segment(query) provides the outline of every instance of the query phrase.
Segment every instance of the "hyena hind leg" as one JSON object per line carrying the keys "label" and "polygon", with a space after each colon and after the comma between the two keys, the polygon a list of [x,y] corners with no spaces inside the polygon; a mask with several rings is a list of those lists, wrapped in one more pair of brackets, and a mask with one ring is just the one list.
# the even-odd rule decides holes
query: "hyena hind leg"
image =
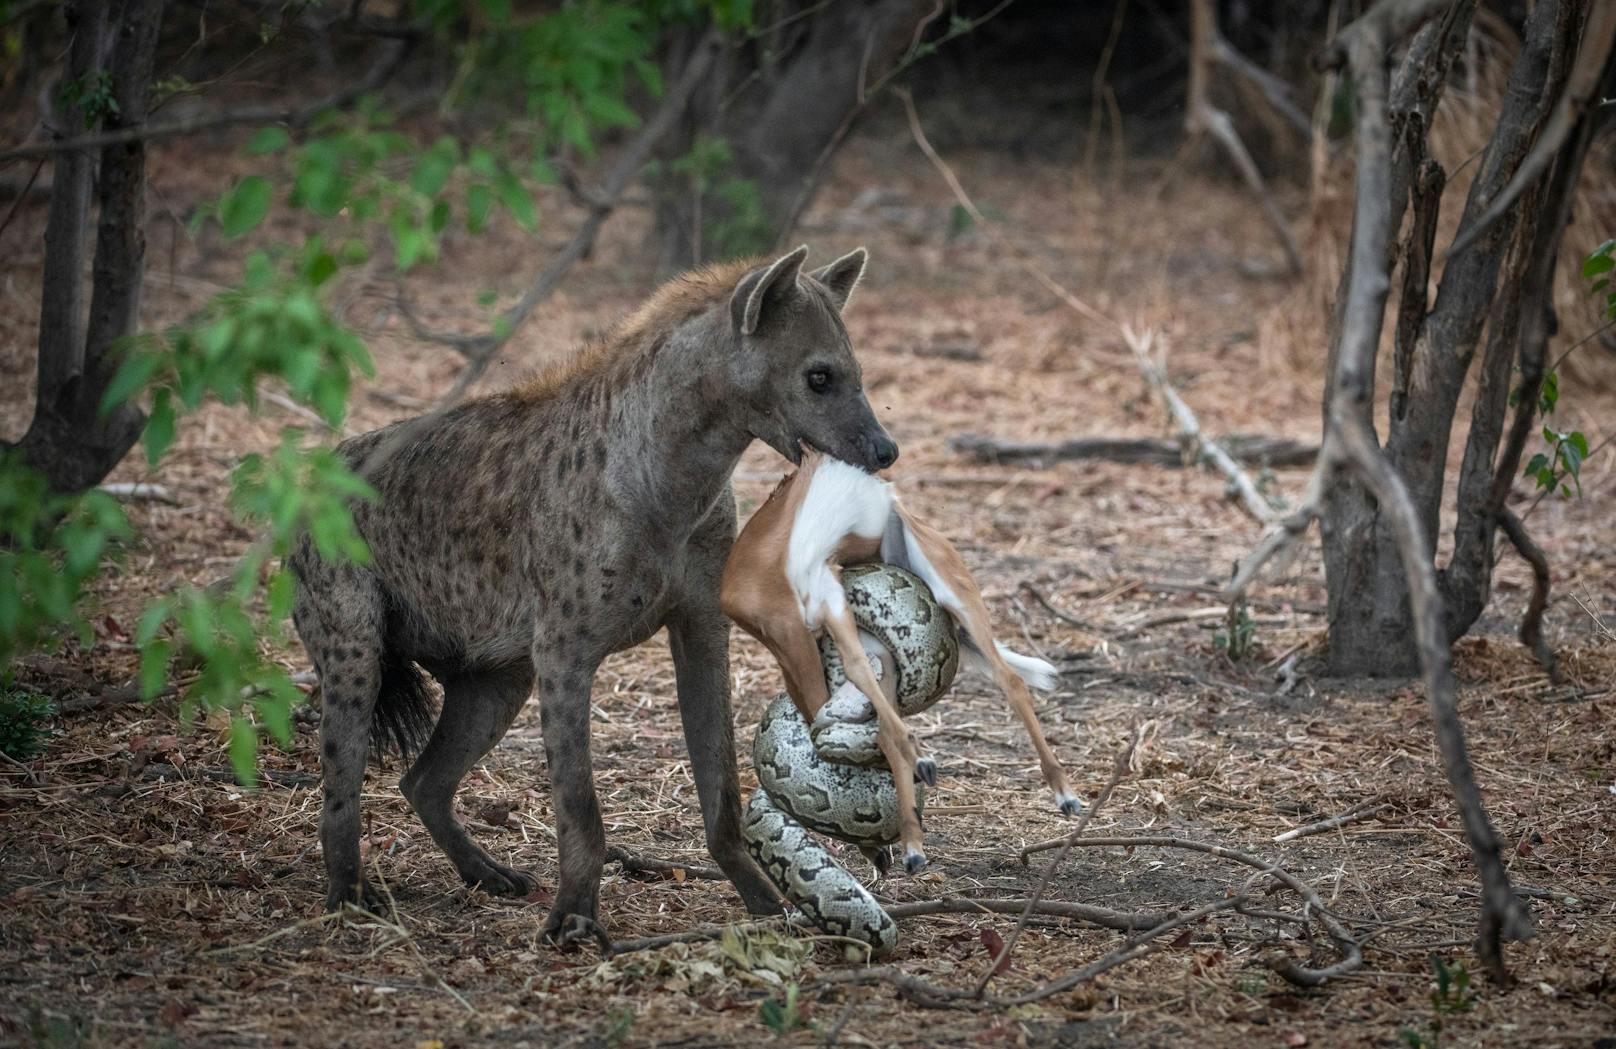
{"label": "hyena hind leg", "polygon": [[446,853],[465,882],[494,894],[526,896],[537,886],[534,877],[499,863],[472,838],[454,813],[453,798],[465,774],[503,737],[532,692],[534,673],[530,663],[524,662],[513,666],[445,679],[443,710],[427,745],[400,783],[401,789],[439,847]]}
{"label": "hyena hind leg", "polygon": [[[382,678],[382,619],[363,601],[328,601],[316,606],[301,597],[293,620],[319,675],[322,695],[321,748],[323,803],[320,834],[328,880],[327,908],[334,911],[349,903],[375,911],[381,901],[363,878],[360,857],[360,797],[372,729],[372,721]],[[332,613],[339,609],[350,614],[337,619]]]}

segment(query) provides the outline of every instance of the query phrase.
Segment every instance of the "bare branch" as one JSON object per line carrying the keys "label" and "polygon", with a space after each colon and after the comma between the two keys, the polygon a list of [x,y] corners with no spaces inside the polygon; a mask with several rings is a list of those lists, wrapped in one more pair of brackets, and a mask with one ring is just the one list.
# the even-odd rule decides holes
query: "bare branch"
{"label": "bare branch", "polygon": [[1518,168],[1510,181],[1483,213],[1456,236],[1447,254],[1452,257],[1466,250],[1487,228],[1504,215],[1526,187],[1544,172],[1587,112],[1598,89],[1616,38],[1616,3],[1595,3],[1588,16],[1577,57],[1566,86],[1531,152]]}
{"label": "bare branch", "polygon": [[1483,910],[1477,942],[1478,953],[1496,980],[1508,980],[1500,946],[1503,939],[1526,938],[1531,928],[1501,860],[1498,840],[1477,787],[1457,709],[1442,601],[1420,518],[1406,487],[1377,444],[1368,417],[1373,395],[1373,371],[1390,283],[1387,268],[1390,240],[1390,137],[1386,109],[1386,50],[1391,40],[1414,27],[1409,12],[1432,13],[1442,5],[1427,0],[1383,0],[1358,21],[1344,29],[1330,49],[1345,58],[1355,87],[1357,171],[1351,254],[1334,386],[1328,405],[1328,426],[1320,469],[1347,468],[1369,490],[1394,536],[1408,584],[1419,651],[1439,749],[1482,883]]}
{"label": "bare branch", "polygon": [[1086,808],[1072,831],[1068,834],[1061,850],[1046,869],[1038,885],[1022,911],[1012,932],[980,977],[974,988],[974,996],[982,996],[993,976],[1007,960],[1023,932],[1027,923],[1076,839],[1080,837],[1095,816],[1109,800],[1117,785],[1129,770],[1137,742],[1137,736],[1119,751],[1110,777],[1094,803]]}
{"label": "bare branch", "polygon": [[1374,817],[1390,806],[1383,796],[1377,796],[1355,806],[1339,815],[1295,828],[1272,837],[1272,841],[1277,844],[1285,843],[1343,827],[1351,823]]}
{"label": "bare branch", "polygon": [[1545,555],[1531,538],[1519,517],[1506,507],[1499,516],[1498,523],[1517,551],[1533,570],[1533,589],[1529,604],[1520,624],[1519,639],[1533,653],[1553,684],[1563,683],[1555,654],[1543,636],[1542,621],[1547,606],[1550,586],[1550,571]]}
{"label": "bare branch", "polygon": [[451,345],[468,357],[472,362],[441,402],[444,406],[456,404],[486,370],[497,353],[533,311],[554,292],[573,265],[585,257],[593,247],[600,229],[636,176],[640,173],[655,146],[678,122],[693,91],[705,77],[716,55],[718,39],[710,35],[697,47],[678,81],[667,91],[658,109],[616,160],[598,191],[579,194],[593,201],[589,215],[570,240],[538,274],[517,303],[503,313],[495,330],[476,336],[433,332],[421,328],[406,307],[400,309],[418,337]]}
{"label": "bare branch", "polygon": [[1191,0],[1191,24],[1190,71],[1187,92],[1185,130],[1192,142],[1202,135],[1210,135],[1235,167],[1259,203],[1285,254],[1289,273],[1294,276],[1302,272],[1301,256],[1287,223],[1274,202],[1254,161],[1241,139],[1229,114],[1211,104],[1208,88],[1210,67],[1217,50],[1218,33],[1212,0]]}
{"label": "bare branch", "polygon": [[358,82],[313,103],[300,107],[273,105],[248,106],[216,112],[206,112],[166,123],[153,123],[21,146],[0,153],[0,164],[16,159],[45,157],[67,152],[93,151],[108,146],[133,142],[185,136],[220,127],[244,124],[282,124],[299,129],[324,112],[344,107],[363,95],[384,85],[398,69],[409,50],[410,40],[402,40],[388,45],[384,57]]}
{"label": "bare branch", "polygon": [[[1334,915],[1313,887],[1284,869],[1246,852],[1224,846],[1172,836],[1096,836],[1075,840],[1071,838],[1054,839],[1026,847],[1019,853],[1024,864],[1029,855],[1070,844],[1086,847],[1124,846],[1129,847],[1162,847],[1199,852],[1245,865],[1272,877],[1300,896],[1308,908],[1308,913],[1317,918],[1343,955],[1342,961],[1322,969],[1305,968],[1286,958],[1274,963],[1275,971],[1289,981],[1301,986],[1319,986],[1331,979],[1361,967],[1363,958],[1358,940]],[[1013,1003],[1031,999],[1019,998],[1009,1000]]]}

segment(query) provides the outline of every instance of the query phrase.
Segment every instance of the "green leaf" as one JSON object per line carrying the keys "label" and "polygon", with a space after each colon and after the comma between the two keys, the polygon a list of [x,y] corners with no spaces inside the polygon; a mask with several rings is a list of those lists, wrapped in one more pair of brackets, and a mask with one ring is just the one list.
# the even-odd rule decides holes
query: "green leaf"
{"label": "green leaf", "polygon": [[290,144],[290,136],[286,129],[278,126],[270,126],[259,129],[249,141],[246,150],[249,155],[260,156],[277,152]]}
{"label": "green leaf", "polygon": [[175,434],[175,413],[170,390],[166,387],[157,390],[143,438],[149,466],[155,468],[173,441]]}
{"label": "green leaf", "polygon": [[411,172],[410,185],[416,192],[428,197],[436,196],[446,184],[454,166],[454,157],[443,150],[434,149],[428,151],[420,156]]}
{"label": "green leaf", "polygon": [[491,187],[483,183],[475,183],[466,188],[467,228],[470,233],[479,233],[486,228],[494,200],[494,195]]}
{"label": "green leaf", "polygon": [[145,386],[162,369],[163,358],[156,353],[136,351],[127,356],[104,393],[100,409],[105,414],[126,401]]}
{"label": "green leaf", "polygon": [[1582,274],[1584,278],[1591,278],[1616,269],[1616,260],[1606,248],[1592,254],[1586,259],[1582,268]]}
{"label": "green leaf", "polygon": [[338,271],[338,263],[330,253],[320,252],[308,264],[305,275],[310,284],[316,287],[320,286]]}
{"label": "green leaf", "polygon": [[165,639],[158,639],[142,647],[139,671],[139,685],[142,698],[147,701],[152,700],[163,689],[166,679],[168,662],[172,654],[173,645]]}
{"label": "green leaf", "polygon": [[229,757],[238,782],[247,787],[255,787],[257,782],[257,758],[259,743],[257,728],[250,719],[243,714],[233,714],[231,720],[229,734]]}
{"label": "green leaf", "polygon": [[241,236],[258,226],[268,212],[272,194],[272,186],[268,179],[260,175],[251,175],[244,179],[220,198],[218,209],[219,218],[224,235],[231,239]]}
{"label": "green leaf", "polygon": [[522,227],[530,232],[536,229],[537,223],[536,209],[531,195],[522,182],[509,172],[502,172],[497,178],[495,187],[502,203]]}

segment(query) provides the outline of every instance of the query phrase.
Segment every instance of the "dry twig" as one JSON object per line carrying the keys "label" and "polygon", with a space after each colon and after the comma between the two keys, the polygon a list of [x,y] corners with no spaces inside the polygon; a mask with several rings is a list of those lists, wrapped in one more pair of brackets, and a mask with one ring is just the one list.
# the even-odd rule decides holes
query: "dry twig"
{"label": "dry twig", "polygon": [[1391,805],[1380,796],[1376,796],[1336,816],[1298,827],[1274,836],[1272,840],[1276,843],[1284,843],[1336,829],[1357,821],[1374,817]]}
{"label": "dry twig", "polygon": [[974,994],[981,996],[994,975],[1006,962],[1023,932],[1027,923],[1072,846],[1085,830],[1094,817],[1109,800],[1115,788],[1131,766],[1138,737],[1120,751],[1114,763],[1112,774],[1093,804],[1086,808],[1071,832],[1066,837],[1065,845],[1049,865],[1022,912],[1012,932],[977,982]]}
{"label": "dry twig", "polygon": [[1050,840],[1025,847],[1020,854],[1023,863],[1032,854],[1070,845],[1087,846],[1160,847],[1194,851],[1243,864],[1275,878],[1302,898],[1310,915],[1316,916],[1343,955],[1341,960],[1328,967],[1317,969],[1300,966],[1291,958],[1278,959],[1273,964],[1274,971],[1297,986],[1315,987],[1361,967],[1363,958],[1357,938],[1328,909],[1316,890],[1283,868],[1237,849],[1173,836],[1141,836],[1092,837],[1078,840],[1069,837]]}

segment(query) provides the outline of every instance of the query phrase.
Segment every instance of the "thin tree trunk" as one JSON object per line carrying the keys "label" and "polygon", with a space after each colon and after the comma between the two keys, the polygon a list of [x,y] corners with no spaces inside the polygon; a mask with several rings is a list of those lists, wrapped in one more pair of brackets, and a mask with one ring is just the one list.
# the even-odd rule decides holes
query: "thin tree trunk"
{"label": "thin tree trunk", "polygon": [[[1420,519],[1422,536],[1433,558],[1447,454],[1454,414],[1484,322],[1495,295],[1503,254],[1509,243],[1517,208],[1466,252],[1449,260],[1444,270],[1435,304],[1422,321],[1412,347],[1400,346],[1398,381],[1392,395],[1401,411],[1392,413],[1385,451],[1392,468],[1404,482]],[[1354,487],[1338,496],[1325,519],[1327,585],[1331,607],[1330,666],[1334,673],[1407,676],[1419,668],[1414,626],[1395,529],[1383,526],[1379,508],[1365,491]],[[1508,182],[1548,114],[1570,68],[1579,5],[1572,1],[1544,0],[1531,15],[1498,122],[1469,195],[1461,226],[1473,219]],[[1408,116],[1401,125],[1408,171],[1416,170],[1420,159],[1413,135],[1422,140],[1427,121]],[[1399,220],[1407,197],[1394,198],[1394,220]],[[1444,34],[1448,46],[1458,48],[1463,39]]]}
{"label": "thin tree trunk", "polygon": [[[103,414],[102,398],[123,357],[123,342],[137,328],[145,249],[145,144],[138,138],[99,150],[99,216],[87,320],[82,274],[87,247],[91,192],[96,172],[96,153],[74,150],[57,155],[47,232],[36,413],[22,444],[29,463],[44,473],[55,491],[76,492],[95,486],[120,461],[140,435],[145,418],[137,406],[125,404]],[[111,62],[106,74],[115,107],[100,116],[104,130],[139,127],[145,122],[163,0],[123,0],[117,6],[88,0],[71,11],[76,22],[68,75],[79,85],[102,74],[103,50]],[[86,128],[81,108],[66,107],[56,133],[72,137]]]}
{"label": "thin tree trunk", "polygon": [[[663,270],[681,269],[705,260],[766,249],[793,226],[824,172],[825,161],[868,99],[871,88],[910,50],[921,27],[938,8],[932,0],[875,0],[865,3],[783,5],[759,39],[725,51],[703,91],[692,102],[684,130],[661,151],[663,175],[659,180],[656,218]],[[673,170],[673,163],[689,153],[700,138],[727,143],[731,161],[699,180]]]}
{"label": "thin tree trunk", "polygon": [[[1543,382],[1546,343],[1554,326],[1552,292],[1563,232],[1569,222],[1576,189],[1598,119],[1597,112],[1580,116],[1581,124],[1559,150],[1540,192],[1528,189],[1520,201],[1530,216],[1530,233],[1523,227],[1506,281],[1506,299],[1514,309],[1507,320],[1495,315],[1460,481],[1454,552],[1440,576],[1448,617],[1449,641],[1464,635],[1486,607],[1491,588],[1496,528],[1506,523],[1506,501],[1520,467],[1520,459],[1535,425]],[[1498,452],[1508,401],[1511,366],[1518,357],[1521,376],[1514,416],[1502,452]],[[1548,574],[1533,561],[1538,586],[1534,593],[1534,607],[1547,604]],[[1522,639],[1543,660],[1547,651],[1538,626],[1524,631]],[[1530,540],[1516,544],[1530,560]]]}

